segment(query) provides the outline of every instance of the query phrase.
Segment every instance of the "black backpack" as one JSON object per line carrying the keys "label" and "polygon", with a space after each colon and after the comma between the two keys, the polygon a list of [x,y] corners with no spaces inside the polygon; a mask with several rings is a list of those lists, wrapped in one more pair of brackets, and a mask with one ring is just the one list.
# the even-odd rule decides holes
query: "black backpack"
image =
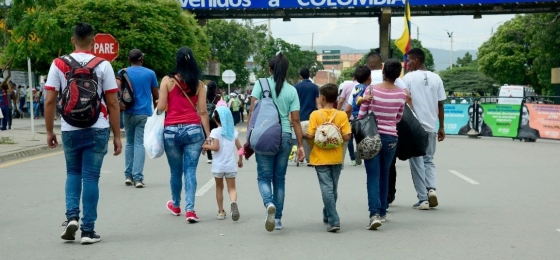
{"label": "black backpack", "polygon": [[117,78],[119,78],[121,82],[120,89],[119,88],[120,96],[120,101],[125,105],[127,109],[133,107],[135,102],[135,96],[131,82],[129,77],[127,73],[126,68],[122,70],[117,74]]}
{"label": "black backpack", "polygon": [[96,56],[83,66],[70,55],[66,55],[59,58],[72,68],[65,75],[67,82],[66,88],[62,91],[60,100],[57,106],[59,112],[65,121],[72,126],[82,128],[87,128],[93,126],[99,118],[101,110],[101,102],[103,94],[99,95],[98,90],[98,78],[94,69],[105,60]]}

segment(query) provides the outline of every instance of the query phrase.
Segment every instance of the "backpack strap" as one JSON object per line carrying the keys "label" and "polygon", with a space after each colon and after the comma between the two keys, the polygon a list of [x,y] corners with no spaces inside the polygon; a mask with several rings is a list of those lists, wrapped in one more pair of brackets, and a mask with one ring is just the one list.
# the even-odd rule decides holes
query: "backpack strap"
{"label": "backpack strap", "polygon": [[338,112],[338,110],[336,111],[335,112],[328,121],[325,119],[324,114],[321,110],[320,112],[321,116],[325,124],[326,123],[332,123],[332,122],[336,116],[336,115]]}
{"label": "backpack strap", "polygon": [[105,59],[97,57],[95,57],[88,61],[88,62],[84,67],[89,69],[93,69],[98,66],[98,65],[104,61],[105,61]]}
{"label": "backpack strap", "polygon": [[82,65],[70,55],[65,55],[58,58],[60,59],[64,62],[70,67],[74,69],[74,68],[78,68],[82,67]]}
{"label": "backpack strap", "polygon": [[336,116],[338,112],[338,110],[336,110],[334,114],[333,114],[328,122],[328,123],[332,123],[332,122]]}
{"label": "backpack strap", "polygon": [[[265,78],[260,78],[259,81],[263,92],[263,96],[266,97],[272,97],[272,95],[271,91],[270,86],[267,79]],[[266,96],[266,94],[268,91],[268,96]]]}

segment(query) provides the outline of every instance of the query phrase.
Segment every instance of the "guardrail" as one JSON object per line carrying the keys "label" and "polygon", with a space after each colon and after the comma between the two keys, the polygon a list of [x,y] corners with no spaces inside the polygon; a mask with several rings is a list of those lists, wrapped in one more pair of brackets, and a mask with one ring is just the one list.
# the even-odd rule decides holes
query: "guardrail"
{"label": "guardrail", "polygon": [[[445,120],[445,133],[451,135],[485,136],[498,137],[503,137],[529,141],[534,141],[537,139],[549,139],[560,140],[560,105],[535,102],[534,97],[523,98],[520,104],[497,104],[498,99],[508,99],[511,97],[478,97],[470,104],[444,104]],[[560,97],[556,96],[540,96],[539,99],[545,100],[555,99]]]}

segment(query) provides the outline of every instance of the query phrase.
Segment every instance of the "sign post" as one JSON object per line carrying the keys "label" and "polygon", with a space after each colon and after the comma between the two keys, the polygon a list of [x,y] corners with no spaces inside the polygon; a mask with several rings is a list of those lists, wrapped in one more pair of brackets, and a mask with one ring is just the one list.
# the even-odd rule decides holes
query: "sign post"
{"label": "sign post", "polygon": [[231,83],[235,82],[236,78],[236,73],[231,70],[227,70],[222,73],[222,79],[227,85],[228,83],[228,95],[231,93],[230,86]]}
{"label": "sign post", "polygon": [[119,53],[119,44],[117,40],[113,36],[109,34],[96,34],[94,41],[94,48],[93,55],[104,59],[110,62],[112,62],[118,57]]}

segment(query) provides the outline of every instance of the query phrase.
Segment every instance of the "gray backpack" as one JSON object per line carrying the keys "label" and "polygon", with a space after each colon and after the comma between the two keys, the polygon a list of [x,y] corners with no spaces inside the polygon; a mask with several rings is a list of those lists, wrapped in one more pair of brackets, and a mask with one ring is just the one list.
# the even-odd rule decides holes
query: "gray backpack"
{"label": "gray backpack", "polygon": [[282,136],[282,129],[280,117],[277,107],[272,98],[272,94],[269,83],[267,79],[261,78],[259,80],[263,93],[263,97],[257,104],[253,112],[249,126],[247,139],[251,148],[257,153],[264,155],[274,155],[278,153],[280,149]]}

